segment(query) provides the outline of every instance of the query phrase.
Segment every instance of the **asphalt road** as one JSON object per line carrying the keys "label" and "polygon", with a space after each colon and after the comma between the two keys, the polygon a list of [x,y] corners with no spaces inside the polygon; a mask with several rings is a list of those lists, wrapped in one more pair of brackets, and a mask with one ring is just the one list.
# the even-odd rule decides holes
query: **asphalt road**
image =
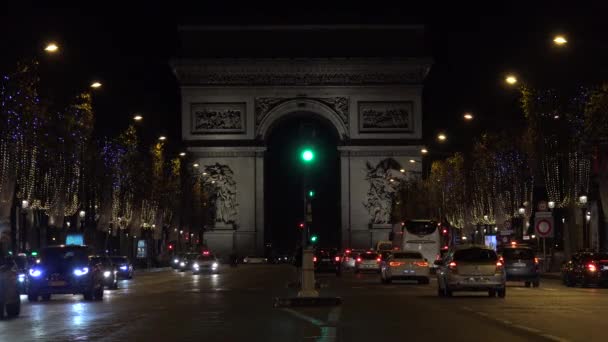
{"label": "asphalt road", "polygon": [[349,272],[340,278],[327,274],[318,277],[323,286],[321,295],[342,297],[343,305],[336,307],[308,308],[273,308],[273,298],[295,295],[295,290],[287,288],[287,284],[295,279],[295,273],[290,266],[242,266],[234,269],[226,268],[218,275],[194,275],[172,271],[140,274],[130,281],[121,281],[119,290],[106,290],[103,302],[86,302],[79,296],[63,295],[54,296],[50,302],[29,303],[23,296],[22,314],[18,319],[0,322],[0,341],[319,341],[373,341],[396,340],[427,341],[535,341],[559,340],[580,341],[607,341],[608,336],[602,327],[608,316],[608,289],[584,288],[566,288],[556,280],[544,280],[538,289],[528,288],[516,283],[510,284],[506,299],[488,298],[486,294],[463,293],[451,298],[437,298],[435,280],[429,285],[401,283],[383,285],[376,274],[355,275]]}

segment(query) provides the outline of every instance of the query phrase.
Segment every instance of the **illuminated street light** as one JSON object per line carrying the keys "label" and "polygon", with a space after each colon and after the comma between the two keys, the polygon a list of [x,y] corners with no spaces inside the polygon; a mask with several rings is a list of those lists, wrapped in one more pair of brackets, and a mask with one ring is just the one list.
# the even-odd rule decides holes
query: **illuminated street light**
{"label": "illuminated street light", "polygon": [[447,140],[447,136],[443,133],[439,133],[441,134],[438,134],[437,139],[440,141],[445,141]]}
{"label": "illuminated street light", "polygon": [[[199,166],[199,164],[198,163],[194,163],[193,166],[194,168],[198,168]],[[205,175],[205,173],[202,174]]]}
{"label": "illuminated street light", "polygon": [[553,209],[555,208],[555,202],[553,201],[549,201],[548,204],[548,208]]}
{"label": "illuminated street light", "polygon": [[466,121],[470,121],[473,120],[474,117],[473,116],[471,113],[465,113],[463,116],[463,117]]}
{"label": "illuminated street light", "polygon": [[405,173],[405,169],[400,169],[401,174],[402,173]]}
{"label": "illuminated street light", "polygon": [[29,205],[29,201],[27,200],[22,200],[22,209],[27,209]]}
{"label": "illuminated street light", "polygon": [[47,45],[44,50],[48,53],[56,53],[59,49],[58,45],[55,43],[52,42],[48,44]]}
{"label": "illuminated street light", "polygon": [[79,217],[82,218],[84,218],[86,214],[87,213],[83,210],[82,209],[79,213]]}
{"label": "illuminated street light", "polygon": [[166,136],[161,136],[158,138],[159,139],[157,140],[164,141],[167,139]]}
{"label": "illuminated street light", "polygon": [[513,75],[507,75],[506,79],[505,77],[505,82],[510,85],[514,85],[518,82],[517,78]]}
{"label": "illuminated street light", "polygon": [[518,213],[521,215],[524,215],[526,211],[527,210],[523,207],[521,207],[518,209]]}
{"label": "illuminated street light", "polygon": [[584,196],[580,196],[579,199],[579,203],[582,204],[586,204],[587,202],[587,196],[583,195]]}
{"label": "illuminated street light", "polygon": [[423,154],[428,154],[428,149],[424,148],[423,148],[419,151]]}
{"label": "illuminated street light", "polygon": [[133,120],[138,122],[142,120],[143,120],[143,116],[138,114],[134,116],[133,119]]}
{"label": "illuminated street light", "polygon": [[564,35],[558,35],[554,37],[553,41],[555,45],[560,46],[564,46],[568,42]]}
{"label": "illuminated street light", "polygon": [[409,162],[412,163],[416,163],[416,160],[412,159],[410,159]]}
{"label": "illuminated street light", "polygon": [[181,152],[180,151],[179,156],[182,157],[186,156],[186,153],[185,152]]}
{"label": "illuminated street light", "polygon": [[103,85],[100,82],[96,81],[94,82],[89,86],[92,88],[96,89],[101,87]]}

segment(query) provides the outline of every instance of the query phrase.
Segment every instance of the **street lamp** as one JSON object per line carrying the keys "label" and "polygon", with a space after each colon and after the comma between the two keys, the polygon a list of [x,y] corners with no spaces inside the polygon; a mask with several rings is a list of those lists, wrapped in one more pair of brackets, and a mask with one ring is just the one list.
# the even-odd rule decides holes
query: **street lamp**
{"label": "street lamp", "polygon": [[518,213],[521,215],[525,215],[526,211],[527,210],[523,207],[521,207],[518,209]]}
{"label": "street lamp", "polygon": [[158,138],[159,139],[157,140],[164,141],[167,139],[166,136],[161,136]]}
{"label": "street lamp", "polygon": [[555,207],[555,202],[553,201],[549,201],[548,204],[548,208],[550,209],[554,209]]}
{"label": "street lamp", "polygon": [[[198,168],[199,166],[199,164],[198,163],[194,163],[193,166],[194,168]],[[205,173],[202,174],[205,175]]]}
{"label": "street lamp", "polygon": [[420,150],[421,154],[428,154],[429,151],[427,150],[429,149],[423,148]]}
{"label": "street lamp", "polygon": [[511,85],[515,85],[518,81],[515,75],[510,74],[506,76],[505,81],[507,84]]}
{"label": "street lamp", "polygon": [[441,142],[443,142],[447,140],[447,136],[443,133],[439,133],[437,136],[437,139]]}
{"label": "street lamp", "polygon": [[90,87],[96,89],[101,87],[103,85],[100,82],[96,81],[92,83],[91,83]]}
{"label": "street lamp", "polygon": [[463,117],[466,121],[470,121],[473,120],[474,117],[473,116],[471,113],[465,113],[463,116]]}
{"label": "street lamp", "polygon": [[556,35],[553,40],[554,44],[558,46],[562,46],[566,45],[568,41],[567,40],[565,36],[561,35]]}
{"label": "street lamp", "polygon": [[409,162],[412,163],[416,163],[416,160],[412,159],[410,159]]}
{"label": "street lamp", "polygon": [[405,173],[405,169],[400,169],[401,174],[402,173]]}
{"label": "street lamp", "polygon": [[79,216],[81,220],[81,230],[84,231],[85,220],[86,212],[83,210],[82,209],[79,213]]}
{"label": "street lamp", "polygon": [[56,53],[59,49],[58,45],[56,43],[52,42],[49,42],[44,49],[46,52],[51,54]]}
{"label": "street lamp", "polygon": [[186,153],[185,152],[181,152],[180,151],[179,156],[182,157],[186,156]]}
{"label": "street lamp", "polygon": [[133,118],[134,121],[138,122],[143,120],[143,116],[142,115],[136,114]]}
{"label": "street lamp", "polygon": [[587,196],[583,195],[579,197],[579,202],[582,206],[583,205],[587,204],[587,200],[588,200]]}

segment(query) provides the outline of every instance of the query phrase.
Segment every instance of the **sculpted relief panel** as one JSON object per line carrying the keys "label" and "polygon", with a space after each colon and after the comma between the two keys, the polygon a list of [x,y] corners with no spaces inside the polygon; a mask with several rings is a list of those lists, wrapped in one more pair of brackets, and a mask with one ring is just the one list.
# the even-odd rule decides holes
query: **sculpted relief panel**
{"label": "sculpted relief panel", "polygon": [[363,133],[380,132],[413,132],[414,126],[413,103],[405,101],[403,102],[359,102],[359,132]]}
{"label": "sculpted relief panel", "polygon": [[246,103],[196,103],[191,106],[192,124],[192,134],[202,134],[245,133],[246,129]]}
{"label": "sculpted relief panel", "polygon": [[367,193],[366,200],[363,204],[368,211],[370,218],[370,223],[375,224],[384,224],[391,223],[391,215],[393,206],[393,202],[405,177],[400,171],[401,167],[397,161],[391,158],[388,158],[381,161],[375,166],[371,165],[368,161],[366,164],[366,175],[365,179],[369,182],[369,189]]}
{"label": "sculpted relief panel", "polygon": [[[264,120],[271,111],[273,109],[282,103],[298,98],[278,97],[259,97],[255,99],[255,112],[256,128]],[[326,97],[322,98],[312,98],[310,99],[321,103],[332,109],[340,118],[347,128],[348,126],[349,100],[347,97]]]}
{"label": "sculpted relief panel", "polygon": [[237,217],[237,210],[238,204],[236,198],[236,183],[234,179],[234,174],[229,166],[216,163],[204,166],[203,184],[205,192],[209,194],[210,202],[215,209],[213,213],[215,225],[235,224]]}

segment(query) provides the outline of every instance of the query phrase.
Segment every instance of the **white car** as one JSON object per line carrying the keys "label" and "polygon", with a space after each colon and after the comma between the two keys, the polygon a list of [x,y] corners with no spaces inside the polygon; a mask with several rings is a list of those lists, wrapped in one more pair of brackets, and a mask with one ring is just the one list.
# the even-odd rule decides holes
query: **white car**
{"label": "white car", "polygon": [[192,266],[192,270],[193,274],[198,274],[203,272],[214,273],[218,273],[220,269],[220,263],[216,256],[206,251],[202,255],[198,256],[194,261]]}
{"label": "white car", "polygon": [[268,259],[264,257],[248,256],[247,256],[243,259],[243,263],[248,264],[260,264],[267,263],[268,261]]}
{"label": "white car", "polygon": [[422,284],[429,284],[430,278],[430,270],[428,261],[424,258],[420,252],[414,251],[397,251],[399,252],[394,252],[385,260],[383,260],[381,270],[381,281],[384,283],[390,283],[394,280],[415,280]]}
{"label": "white car", "polygon": [[366,271],[370,271],[380,273],[381,255],[375,252],[371,251],[367,251],[358,255],[356,259],[355,268],[355,273],[358,273]]}

